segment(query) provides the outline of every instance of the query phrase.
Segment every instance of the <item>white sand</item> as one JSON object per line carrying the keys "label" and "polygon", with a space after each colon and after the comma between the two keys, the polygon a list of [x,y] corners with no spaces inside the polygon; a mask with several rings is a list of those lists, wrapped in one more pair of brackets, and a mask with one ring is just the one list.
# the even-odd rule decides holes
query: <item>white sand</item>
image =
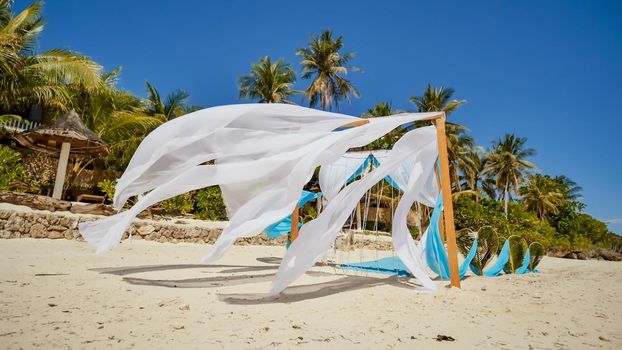
{"label": "white sand", "polygon": [[[622,263],[545,258],[541,266],[542,273],[494,278],[472,277],[463,280],[463,290],[442,288],[447,283],[439,281],[440,291],[431,294],[419,293],[406,281],[374,275],[341,274],[328,267],[315,268],[277,299],[266,297],[276,266],[273,261],[282,255],[283,248],[264,246],[234,246],[216,266],[195,265],[208,246],[195,244],[161,244],[143,241],[125,243],[107,255],[97,257],[86,243],[62,240],[0,239],[0,349],[33,348],[220,348],[317,349],[321,348],[410,349],[588,349],[593,348],[622,349]],[[434,340],[438,333],[456,338],[454,342],[438,342]],[[358,253],[350,253],[351,260],[358,261]],[[366,252],[372,258],[376,252]]]}

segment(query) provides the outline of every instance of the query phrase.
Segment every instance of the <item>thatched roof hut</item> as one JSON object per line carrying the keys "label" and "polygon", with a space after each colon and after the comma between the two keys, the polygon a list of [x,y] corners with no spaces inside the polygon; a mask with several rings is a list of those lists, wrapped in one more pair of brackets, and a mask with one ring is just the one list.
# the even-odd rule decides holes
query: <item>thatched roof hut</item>
{"label": "thatched roof hut", "polygon": [[78,155],[85,155],[103,153],[108,153],[107,144],[92,131],[85,126],[77,113],[72,110],[56,120],[52,125],[43,125],[29,131],[16,136],[17,141],[25,147],[42,152],[56,154],[61,152],[62,143],[69,143],[71,147],[71,154]]}
{"label": "thatched roof hut", "polygon": [[71,154],[76,155],[88,155],[104,153],[108,153],[108,149],[105,143],[92,131],[85,126],[77,113],[72,110],[56,120],[51,126],[41,126],[16,136],[17,141],[25,147],[42,152],[56,154],[60,154],[53,195],[54,198],[61,199],[68,160]]}

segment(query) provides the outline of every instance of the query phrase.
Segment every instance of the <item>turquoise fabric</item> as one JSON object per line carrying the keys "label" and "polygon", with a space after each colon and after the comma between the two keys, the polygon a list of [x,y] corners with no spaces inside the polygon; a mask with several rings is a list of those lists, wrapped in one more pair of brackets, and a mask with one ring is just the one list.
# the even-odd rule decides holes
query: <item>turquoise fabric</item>
{"label": "turquoise fabric", "polygon": [[[399,191],[403,191],[393,180],[390,176],[387,175],[384,179],[388,182],[387,183]],[[370,154],[369,158],[373,163],[375,167],[378,167],[380,164],[377,158],[372,155],[374,154]]]}
{"label": "turquoise fabric", "polygon": [[467,270],[476,254],[478,246],[478,242],[476,238],[473,243],[472,247],[471,247],[469,252],[465,258],[465,259],[461,265],[459,271],[460,278],[463,279],[466,274]]}
{"label": "turquoise fabric", "polygon": [[530,272],[529,267],[529,265],[531,258],[530,250],[528,248],[527,250],[521,266],[514,272],[517,274],[524,274]]}
{"label": "turquoise fabric", "polygon": [[488,270],[484,271],[484,276],[491,277],[495,277],[499,275],[503,269],[505,265],[509,260],[509,240],[506,240],[500,252],[494,265],[489,268]]}
{"label": "turquoise fabric", "polygon": [[[282,235],[290,232],[291,228],[291,214],[285,218],[274,224],[267,227],[264,231],[269,238],[276,238]],[[299,200],[299,206],[301,207],[310,201],[321,196],[321,192],[316,193],[308,191],[303,191],[301,197]],[[303,224],[298,224],[300,228]]]}
{"label": "turquoise fabric", "polygon": [[383,274],[390,275],[409,276],[410,274],[407,268],[398,256],[393,257],[388,257],[377,260],[358,263],[343,264],[339,267],[344,270],[351,270],[360,271]]}
{"label": "turquoise fabric", "polygon": [[439,226],[440,217],[442,212],[443,205],[442,196],[439,195],[428,226],[425,251],[427,263],[430,269],[444,280],[448,280],[450,276],[449,271],[447,254],[442,241],[440,237]]}
{"label": "turquoise fabric", "polygon": [[[361,165],[357,168],[353,174],[352,173],[348,179],[347,178],[346,184],[348,184],[354,180],[354,179],[360,175],[368,168],[370,163],[373,159],[371,158],[376,159],[370,154]],[[374,164],[378,163],[376,161]]]}

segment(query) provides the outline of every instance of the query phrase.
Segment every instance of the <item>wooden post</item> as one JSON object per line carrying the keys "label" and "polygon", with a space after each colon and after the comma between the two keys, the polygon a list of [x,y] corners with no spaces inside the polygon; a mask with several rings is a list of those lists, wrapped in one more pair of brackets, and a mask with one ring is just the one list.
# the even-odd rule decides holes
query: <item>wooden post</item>
{"label": "wooden post", "polygon": [[61,150],[59,159],[57,169],[54,188],[53,193],[53,198],[57,199],[61,199],[63,191],[65,177],[67,168],[68,160],[70,152],[71,144],[64,141],[61,146]]}
{"label": "wooden post", "polygon": [[290,242],[292,243],[297,239],[299,230],[298,223],[299,225],[299,205],[297,204],[291,216],[291,221],[290,238]]}
{"label": "wooden post", "polygon": [[460,279],[458,266],[456,238],[451,188],[449,170],[449,165],[447,149],[447,144],[445,126],[445,115],[443,112],[442,116],[434,120],[437,131],[437,136],[439,155],[439,159],[441,171],[441,183],[443,199],[444,217],[448,255],[450,274],[450,286],[460,288]]}
{"label": "wooden post", "polygon": [[[443,213],[442,211],[441,216],[439,223],[439,229],[441,240],[446,243],[446,237],[444,225],[444,211]],[[440,193],[442,186],[440,178],[438,171],[438,167],[435,166],[435,177],[437,185]]]}

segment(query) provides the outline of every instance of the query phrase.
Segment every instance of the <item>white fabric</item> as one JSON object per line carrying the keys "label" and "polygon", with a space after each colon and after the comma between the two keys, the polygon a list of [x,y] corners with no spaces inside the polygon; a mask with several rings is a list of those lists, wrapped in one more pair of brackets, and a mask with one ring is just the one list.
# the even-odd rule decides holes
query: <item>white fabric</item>
{"label": "white fabric", "polygon": [[[131,196],[148,192],[129,210],[99,221],[80,223],[79,229],[85,239],[96,247],[100,254],[119,244],[124,231],[139,212],[160,201],[189,191],[213,185],[220,185],[230,218],[228,225],[203,261],[210,262],[220,257],[237,238],[259,234],[268,226],[291,213],[309,175],[318,166],[332,163],[350,148],[361,147],[382,136],[401,124],[437,117],[439,113],[405,114],[398,116],[371,119],[369,124],[344,130],[334,131],[337,127],[358,119],[353,117],[295,106],[278,104],[252,104],[217,107],[199,111],[164,124],[147,137],[138,149],[117,186],[114,205],[121,206]],[[304,231],[312,241],[308,248],[315,252],[326,243],[318,239],[324,233],[310,228]],[[407,158],[410,147],[394,153],[397,160],[384,167],[389,170],[395,167],[399,160]],[[348,206],[355,205],[361,197],[347,196]],[[203,164],[214,159],[216,164]],[[286,276],[287,282],[296,279]],[[289,273],[280,272],[280,277]]]}
{"label": "white fabric", "polygon": [[[114,198],[114,207],[121,209],[129,197],[144,193],[166,182],[191,167],[212,160],[227,156],[232,157],[237,156],[218,143],[229,136],[224,134],[220,141],[216,139],[215,130],[224,127],[284,133],[296,133],[327,132],[359,118],[286,104],[273,104],[269,105],[261,104],[241,104],[213,107],[197,111],[172,120],[162,125],[149,134],[141,143],[132,158],[122,177],[118,181]],[[244,153],[252,152],[254,148],[244,149]]]}
{"label": "white fabric", "polygon": [[346,184],[347,179],[362,165],[369,156],[370,152],[348,152],[334,162],[321,166],[319,174],[319,185],[324,197],[328,200],[332,199]]}
{"label": "white fabric", "polygon": [[[382,180],[391,171],[399,167],[402,162],[413,154],[422,160],[417,161],[412,173],[409,185],[404,197],[415,200],[424,200],[438,192],[435,182],[430,183],[422,172],[428,168],[428,160],[437,158],[436,143],[436,130],[432,127],[425,127],[408,132],[396,144],[383,163],[361,179],[348,185],[334,197],[316,219],[305,224],[301,229],[298,237],[288,249],[279,268],[271,290],[271,294],[278,294],[286,287],[293,282],[318,261],[330,247],[350,214],[362,197],[373,185]],[[414,276],[421,282],[426,290],[435,290],[436,286],[426,274],[424,265],[420,261],[420,253],[406,226],[406,217],[411,206],[398,206],[394,220],[394,226],[403,226],[406,230],[394,231],[394,249]]]}

